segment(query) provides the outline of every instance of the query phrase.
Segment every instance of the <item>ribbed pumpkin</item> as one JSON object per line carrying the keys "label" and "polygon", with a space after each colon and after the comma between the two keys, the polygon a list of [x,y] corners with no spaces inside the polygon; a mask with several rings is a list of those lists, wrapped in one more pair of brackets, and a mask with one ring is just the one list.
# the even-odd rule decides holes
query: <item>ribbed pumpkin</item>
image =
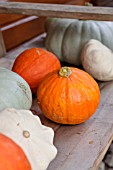
{"label": "ribbed pumpkin", "polygon": [[84,122],[91,117],[91,116],[96,110],[98,106],[100,99],[100,91],[97,83],[96,82],[89,74],[82,70],[76,68],[70,67],[63,67],[58,71],[56,71],[48,75],[40,85],[37,92],[37,97],[40,108],[45,116],[51,120],[58,123],[65,124],[79,124],[83,122]]}
{"label": "ribbed pumpkin", "polygon": [[17,73],[26,80],[28,84],[29,84],[31,89],[33,93],[36,93],[37,87],[38,87],[40,83],[46,75],[54,70],[57,70],[61,68],[60,63],[56,56],[46,50],[39,48],[31,48],[22,52],[16,59],[13,66],[12,70]]}
{"label": "ribbed pumpkin", "polygon": [[98,40],[112,50],[113,50],[113,22],[103,21],[84,20],[68,19],[62,18],[64,19],[58,18],[48,18],[46,22],[45,21],[45,25],[47,33],[45,45],[47,50],[51,51],[52,52],[58,57],[60,61],[63,61],[71,64],[80,65],[81,63],[81,51],[83,47],[90,39],[94,39]]}
{"label": "ribbed pumpkin", "polygon": [[12,140],[6,136],[0,133],[0,170],[31,170],[31,167],[29,162],[22,149]]}

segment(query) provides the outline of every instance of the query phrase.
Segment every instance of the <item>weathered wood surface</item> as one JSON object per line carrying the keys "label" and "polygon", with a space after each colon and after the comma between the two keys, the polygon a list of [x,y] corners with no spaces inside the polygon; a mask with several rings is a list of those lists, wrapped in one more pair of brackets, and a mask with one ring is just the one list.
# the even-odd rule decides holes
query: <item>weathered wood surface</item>
{"label": "weathered wood surface", "polygon": [[73,5],[85,5],[85,3],[92,1],[90,0],[71,0],[67,2],[64,4],[70,5],[68,4]]}
{"label": "weathered wood surface", "polygon": [[92,3],[97,6],[106,6],[113,7],[113,0],[91,0]]}
{"label": "weathered wood surface", "polygon": [[4,2],[27,2],[40,3],[48,3],[61,4],[68,3],[81,4],[85,4],[85,2],[89,2],[91,0],[1,0]]}
{"label": "weathered wood surface", "polygon": [[49,3],[56,4],[69,4],[80,5],[84,5],[86,1],[87,2],[90,2],[92,0],[7,0],[7,2],[27,2],[40,3],[47,3],[51,4]]}
{"label": "weathered wood surface", "polygon": [[[6,50],[9,50],[26,41],[29,40],[34,37],[43,32],[44,32],[44,24],[45,20],[43,16],[43,18],[38,18],[34,16],[29,16],[17,14],[0,14],[0,24],[3,36],[5,43]],[[1,0],[4,2],[13,2],[11,1],[20,2],[24,2],[47,3],[58,3],[56,4],[62,3],[71,4],[84,5],[86,1],[88,2],[91,0],[60,0],[62,1],[56,0]]]}
{"label": "weathered wood surface", "polygon": [[2,34],[1,29],[0,27],[0,58],[4,56],[5,56],[6,52],[5,46]]}
{"label": "weathered wood surface", "polygon": [[18,15],[14,14],[16,15],[12,14],[9,15],[5,14],[0,14],[0,23],[1,27],[6,26],[6,25],[16,21],[25,17],[26,16],[20,15]]}
{"label": "weathered wood surface", "polygon": [[46,18],[42,17],[38,18],[35,16],[31,16],[26,18],[25,18],[13,23],[6,26],[1,29],[2,31],[3,36],[6,48],[8,50],[15,47],[20,44],[44,32],[45,28],[44,30],[44,23]]}
{"label": "weathered wood surface", "polygon": [[51,4],[33,3],[29,3],[11,2],[1,2],[0,5],[0,13],[9,13],[29,15],[44,16],[53,17],[70,18],[82,19],[87,20],[87,19],[94,20],[100,20],[113,21],[113,8],[109,7],[95,7],[70,5]]}
{"label": "weathered wood surface", "polygon": [[[87,2],[89,2],[92,0],[2,0],[2,2],[25,2],[40,3],[47,3],[51,4],[49,3],[56,4],[66,4],[70,5],[68,4],[79,5],[83,5]],[[9,23],[13,22],[22,18],[26,16],[22,15],[10,14],[9,15],[5,14],[0,14],[0,24],[1,26],[6,25]]]}
{"label": "weathered wood surface", "polygon": [[[61,4],[71,4],[76,5],[74,4],[79,5],[84,5],[86,1],[88,2],[91,0],[59,0],[61,1],[57,0],[2,0],[2,2],[14,2],[12,1],[17,2],[25,2],[40,3],[46,3]],[[6,15],[8,14],[0,14],[0,25],[3,26],[15,21],[16,21],[25,17],[27,16],[22,15],[12,14]]]}
{"label": "weathered wood surface", "polygon": [[[41,119],[42,123],[46,125],[47,126],[52,127],[55,132],[55,136],[54,143],[58,150],[58,154],[54,160],[50,164],[47,170],[97,170],[99,164],[103,158],[109,146],[113,139],[113,85],[113,81],[109,81],[111,82],[105,82],[107,83],[100,82],[99,85],[101,92],[101,101],[99,106],[97,110],[93,116],[86,122],[80,125],[70,126],[64,125],[60,125],[52,122],[45,118],[38,107],[36,98],[34,98],[33,104],[31,110],[32,110],[34,114],[38,115]],[[44,39],[45,33],[43,37],[43,35],[35,38],[27,43],[25,43],[19,47],[14,50],[10,51],[6,56],[6,57],[0,59],[0,66],[3,66],[7,68],[11,69],[13,62],[17,55],[21,53],[24,50],[31,47],[35,46],[44,48]]]}

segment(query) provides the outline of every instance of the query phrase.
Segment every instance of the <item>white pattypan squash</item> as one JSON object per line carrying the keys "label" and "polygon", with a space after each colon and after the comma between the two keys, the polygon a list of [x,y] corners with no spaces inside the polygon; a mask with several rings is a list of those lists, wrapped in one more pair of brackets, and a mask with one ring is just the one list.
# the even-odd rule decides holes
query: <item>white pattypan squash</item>
{"label": "white pattypan squash", "polygon": [[57,150],[53,144],[54,133],[52,129],[41,124],[40,120],[38,117],[38,116],[33,115],[31,111],[25,110],[18,110],[12,108],[6,109],[0,112],[0,132],[10,138],[22,148],[28,159],[31,165],[32,169],[33,170],[46,170],[49,164],[55,157],[57,153]]}

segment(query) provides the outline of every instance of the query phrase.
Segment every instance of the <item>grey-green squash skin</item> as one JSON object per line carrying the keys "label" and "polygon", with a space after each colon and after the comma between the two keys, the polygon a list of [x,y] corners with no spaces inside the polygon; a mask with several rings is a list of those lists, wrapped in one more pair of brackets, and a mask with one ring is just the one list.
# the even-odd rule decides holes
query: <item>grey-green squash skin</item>
{"label": "grey-green squash skin", "polygon": [[16,73],[13,72],[5,68],[0,67],[0,111],[1,111],[6,108],[10,108],[23,109],[30,109],[32,104],[32,94],[29,86],[25,80]]}
{"label": "grey-green squash skin", "polygon": [[46,48],[53,53],[58,57],[60,61],[64,61],[71,64],[80,65],[81,63],[81,57],[80,59],[82,49],[85,44],[86,43],[91,39],[96,39],[103,43],[105,45],[112,50],[113,50],[113,22],[99,21],[93,21],[89,20],[83,21],[81,20],[69,19],[50,18],[46,20],[45,26],[47,33],[45,44]]}

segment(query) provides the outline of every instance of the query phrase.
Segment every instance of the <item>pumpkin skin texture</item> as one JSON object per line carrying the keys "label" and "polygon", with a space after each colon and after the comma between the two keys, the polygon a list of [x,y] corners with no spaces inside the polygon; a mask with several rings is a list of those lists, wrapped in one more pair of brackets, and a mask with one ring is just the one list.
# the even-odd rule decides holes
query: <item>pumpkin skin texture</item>
{"label": "pumpkin skin texture", "polygon": [[37,88],[40,83],[46,75],[54,70],[56,70],[60,69],[61,66],[59,61],[55,55],[43,49],[39,48],[30,48],[30,49],[23,51],[16,59],[13,66],[12,70],[17,73],[26,80],[30,87],[33,93],[35,94],[37,90]]}
{"label": "pumpkin skin texture", "polygon": [[3,109],[12,107],[18,109],[30,109],[32,104],[32,94],[29,86],[25,80],[17,74],[5,68],[0,67],[0,111],[4,110]]}
{"label": "pumpkin skin texture", "polygon": [[0,133],[0,170],[31,170],[31,167],[29,162],[22,149],[12,140],[6,136]]}
{"label": "pumpkin skin texture", "polygon": [[63,124],[79,124],[84,122],[90,118],[97,108],[100,100],[100,93],[98,85],[94,79],[87,73],[86,72],[76,68],[70,67],[63,67],[59,70],[61,71],[56,71],[48,75],[40,85],[37,92],[37,97],[39,106],[46,117],[55,122]]}
{"label": "pumpkin skin texture", "polygon": [[46,38],[46,42],[45,44],[46,48],[57,56],[58,56],[59,60],[62,61],[70,63],[76,65],[81,65],[81,60],[80,55],[81,57],[81,51],[83,47],[90,39],[94,39],[98,40],[112,50],[113,50],[113,26],[113,22],[100,21],[96,21],[86,20],[86,21],[71,19],[62,19],[54,18],[50,18],[46,20],[45,26],[47,34]]}
{"label": "pumpkin skin texture", "polygon": [[18,110],[13,108],[9,108],[0,112],[0,132],[12,139],[12,140],[22,148],[30,163],[31,167],[32,170],[46,170],[49,164],[55,157],[57,153],[57,149],[56,148],[53,144],[54,135],[54,131],[52,129],[41,124],[41,122],[38,116],[33,115],[31,111],[27,110]]}

